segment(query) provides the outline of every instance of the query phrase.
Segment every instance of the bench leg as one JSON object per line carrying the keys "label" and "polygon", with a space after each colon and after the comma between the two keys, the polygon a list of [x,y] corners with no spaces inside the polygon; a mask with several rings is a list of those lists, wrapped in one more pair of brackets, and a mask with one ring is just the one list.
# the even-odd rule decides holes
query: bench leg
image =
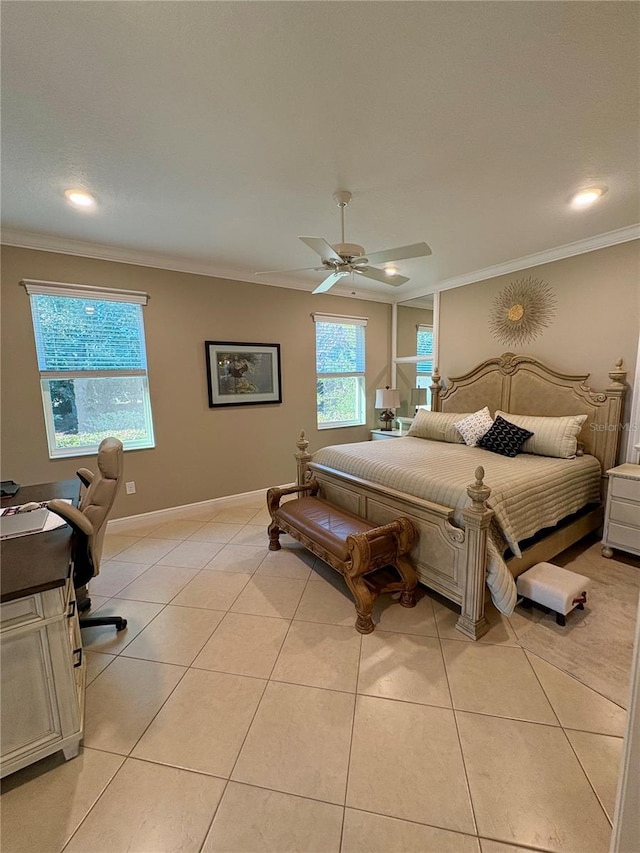
{"label": "bench leg", "polygon": [[269,541],[269,550],[274,551],[280,550],[281,546],[279,542],[279,537],[282,532],[278,526],[275,522],[271,522],[268,527]]}
{"label": "bench leg", "polygon": [[399,602],[403,607],[414,607],[416,604],[416,596],[415,592],[418,581],[417,573],[411,564],[405,557],[399,556],[394,565],[400,575],[406,586],[405,590],[402,591]]}
{"label": "bench leg", "polygon": [[362,577],[353,578],[345,573],[344,578],[354,598],[357,614],[355,625],[356,630],[361,633],[366,634],[373,632],[375,627],[372,618],[372,612],[374,597]]}
{"label": "bench leg", "polygon": [[566,618],[563,614],[556,612],[556,624],[560,626],[566,626]]}

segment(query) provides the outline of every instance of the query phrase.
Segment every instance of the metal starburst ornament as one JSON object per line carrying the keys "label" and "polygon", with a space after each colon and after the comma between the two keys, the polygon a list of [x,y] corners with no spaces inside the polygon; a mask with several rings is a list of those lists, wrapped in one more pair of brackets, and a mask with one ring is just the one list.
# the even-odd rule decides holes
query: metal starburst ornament
{"label": "metal starburst ornament", "polygon": [[543,333],[544,329],[550,325],[555,314],[556,300],[554,294],[547,282],[529,276],[510,283],[496,296],[491,309],[489,320],[490,331],[502,344],[518,346],[529,342]]}

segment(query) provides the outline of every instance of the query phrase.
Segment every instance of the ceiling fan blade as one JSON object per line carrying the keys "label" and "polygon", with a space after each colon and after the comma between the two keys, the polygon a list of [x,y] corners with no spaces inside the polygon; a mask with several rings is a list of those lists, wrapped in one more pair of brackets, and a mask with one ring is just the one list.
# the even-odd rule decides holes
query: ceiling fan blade
{"label": "ceiling fan blade", "polygon": [[354,268],[354,271],[358,274],[392,286],[399,286],[410,280],[407,277],[396,274],[392,276],[387,275],[383,270],[379,270],[371,267]]}
{"label": "ceiling fan blade", "polygon": [[301,236],[298,238],[319,255],[325,261],[336,261],[343,264],[343,259],[337,253],[328,243],[324,238]]}
{"label": "ceiling fan blade", "polygon": [[287,269],[274,270],[264,271],[255,272],[254,275],[266,275],[284,273],[288,273],[313,270],[317,271],[321,271],[327,269],[324,267],[308,267],[310,268]]}
{"label": "ceiling fan blade", "polygon": [[432,253],[430,247],[423,242],[367,254],[367,258],[370,263],[377,264],[431,255]]}
{"label": "ceiling fan blade", "polygon": [[313,290],[312,294],[322,293],[327,291],[330,289],[342,278],[350,274],[347,272],[336,272],[331,274]]}

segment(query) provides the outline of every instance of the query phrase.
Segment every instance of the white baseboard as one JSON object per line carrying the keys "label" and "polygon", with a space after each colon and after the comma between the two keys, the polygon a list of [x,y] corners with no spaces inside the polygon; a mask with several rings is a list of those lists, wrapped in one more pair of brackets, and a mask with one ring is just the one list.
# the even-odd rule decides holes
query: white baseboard
{"label": "white baseboard", "polygon": [[150,512],[109,520],[107,524],[107,531],[111,533],[124,532],[131,522],[150,521],[156,520],[161,521],[168,521],[181,515],[184,511],[197,508],[206,509],[213,509],[222,504],[231,507],[246,503],[247,499],[258,498],[263,502],[266,509],[266,495],[267,489],[260,489],[250,492],[217,498],[176,507],[167,508]]}

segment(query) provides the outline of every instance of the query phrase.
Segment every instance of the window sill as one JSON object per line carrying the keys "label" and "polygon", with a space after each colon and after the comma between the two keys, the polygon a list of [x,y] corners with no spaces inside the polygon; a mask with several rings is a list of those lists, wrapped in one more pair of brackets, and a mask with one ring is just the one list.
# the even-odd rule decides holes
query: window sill
{"label": "window sill", "polygon": [[318,430],[336,429],[350,428],[357,427],[362,427],[366,425],[364,422],[345,422],[347,423],[318,424],[317,427]]}
{"label": "window sill", "polygon": [[[62,448],[57,450],[49,451],[49,459],[57,459],[90,456],[96,456],[98,453],[98,445],[94,447]],[[123,447],[124,452],[151,449],[155,449],[155,443],[147,443],[139,445]]]}

